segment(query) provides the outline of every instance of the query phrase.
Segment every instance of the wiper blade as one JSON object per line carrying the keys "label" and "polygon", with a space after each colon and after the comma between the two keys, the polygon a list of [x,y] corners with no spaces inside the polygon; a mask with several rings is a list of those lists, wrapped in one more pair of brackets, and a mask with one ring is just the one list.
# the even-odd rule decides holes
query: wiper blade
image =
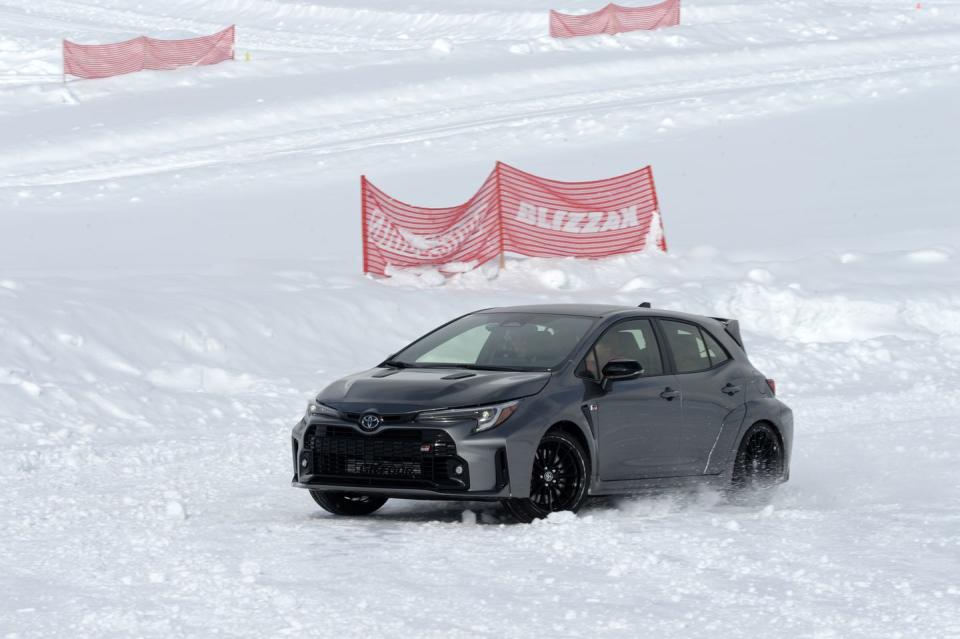
{"label": "wiper blade", "polygon": [[397,360],[387,360],[382,363],[382,366],[386,366],[394,368],[401,369],[410,367],[410,365],[404,362]]}

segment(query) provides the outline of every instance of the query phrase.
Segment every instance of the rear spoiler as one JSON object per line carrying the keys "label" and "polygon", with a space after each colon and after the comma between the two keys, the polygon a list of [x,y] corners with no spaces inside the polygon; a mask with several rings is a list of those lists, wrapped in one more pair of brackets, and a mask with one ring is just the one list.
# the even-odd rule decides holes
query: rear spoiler
{"label": "rear spoiler", "polygon": [[726,331],[741,348],[745,351],[740,331],[739,320],[713,317],[713,319],[721,323]]}

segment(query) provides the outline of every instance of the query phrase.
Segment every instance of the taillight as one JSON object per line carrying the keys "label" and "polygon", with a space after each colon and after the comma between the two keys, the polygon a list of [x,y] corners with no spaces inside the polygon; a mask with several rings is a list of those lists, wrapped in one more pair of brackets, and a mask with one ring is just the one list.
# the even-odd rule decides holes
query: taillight
{"label": "taillight", "polygon": [[774,395],[776,395],[776,383],[774,379],[767,379],[765,380],[768,386]]}

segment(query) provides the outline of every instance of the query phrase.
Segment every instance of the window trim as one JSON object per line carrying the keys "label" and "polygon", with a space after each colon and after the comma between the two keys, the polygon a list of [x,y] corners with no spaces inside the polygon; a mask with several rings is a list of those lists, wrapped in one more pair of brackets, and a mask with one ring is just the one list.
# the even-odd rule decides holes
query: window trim
{"label": "window trim", "polygon": [[597,370],[601,377],[597,378],[583,374],[586,369],[586,358],[593,354],[599,368],[599,360],[595,354],[595,348],[598,342],[611,330],[623,323],[641,320],[645,320],[649,322],[655,339],[660,357],[662,372],[655,375],[642,374],[638,379],[656,378],[672,374],[672,358],[668,361],[666,357],[665,348],[663,341],[663,337],[660,333],[657,321],[659,317],[643,316],[632,316],[619,319],[603,329],[599,336],[595,338],[576,366],[574,375],[579,378],[598,382],[602,381],[602,371]]}
{"label": "window trim", "polygon": [[[671,373],[675,375],[680,375],[695,374],[714,371],[720,369],[735,360],[729,351],[715,335],[698,323],[689,320],[666,317],[655,317],[658,329],[662,334],[661,339],[667,346],[669,357]],[[718,364],[713,364],[707,350],[707,355],[711,365],[707,368],[694,371],[679,371],[675,361],[672,348],[669,344],[667,337],[667,328],[660,324],[663,322],[671,322],[689,325],[695,327],[700,331],[709,335],[721,348],[727,356],[726,360]],[[707,347],[705,339],[704,346]]]}
{"label": "window trim", "polygon": [[595,351],[592,345],[591,346],[580,360],[579,364],[574,368],[574,376],[584,379],[588,379],[592,381],[600,381],[598,378],[586,373],[588,369],[587,362],[588,358],[593,357],[594,361],[599,369],[599,362],[596,357]]}

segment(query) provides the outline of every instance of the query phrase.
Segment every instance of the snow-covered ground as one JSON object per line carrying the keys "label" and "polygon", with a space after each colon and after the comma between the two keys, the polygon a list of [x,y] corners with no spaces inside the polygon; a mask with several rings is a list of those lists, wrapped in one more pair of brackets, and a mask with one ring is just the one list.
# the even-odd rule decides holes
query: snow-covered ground
{"label": "snow-covered ground", "polygon": [[[960,81],[960,3],[897,0],[689,2],[678,29],[559,42],[545,38],[547,0],[420,0],[407,6],[385,0],[333,3],[234,0],[125,3],[116,0],[0,0],[0,610],[0,636],[279,636],[960,637]],[[336,377],[363,368],[445,319],[474,308],[546,300],[640,303],[741,318],[749,352],[796,412],[797,428],[792,480],[766,508],[723,506],[713,494],[669,494],[600,502],[580,513],[525,526],[505,524],[492,505],[395,501],[367,520],[333,519],[289,485],[289,432],[311,394]],[[596,179],[653,163],[671,252],[583,263],[567,260],[510,261],[505,272],[476,271],[446,282],[429,272],[377,282],[359,275],[359,174],[410,202],[441,206],[467,199],[496,159],[557,179]],[[59,39],[92,42],[207,33],[237,23],[239,61],[213,67],[60,83]],[[567,1],[559,10],[587,10],[597,3]]]}

